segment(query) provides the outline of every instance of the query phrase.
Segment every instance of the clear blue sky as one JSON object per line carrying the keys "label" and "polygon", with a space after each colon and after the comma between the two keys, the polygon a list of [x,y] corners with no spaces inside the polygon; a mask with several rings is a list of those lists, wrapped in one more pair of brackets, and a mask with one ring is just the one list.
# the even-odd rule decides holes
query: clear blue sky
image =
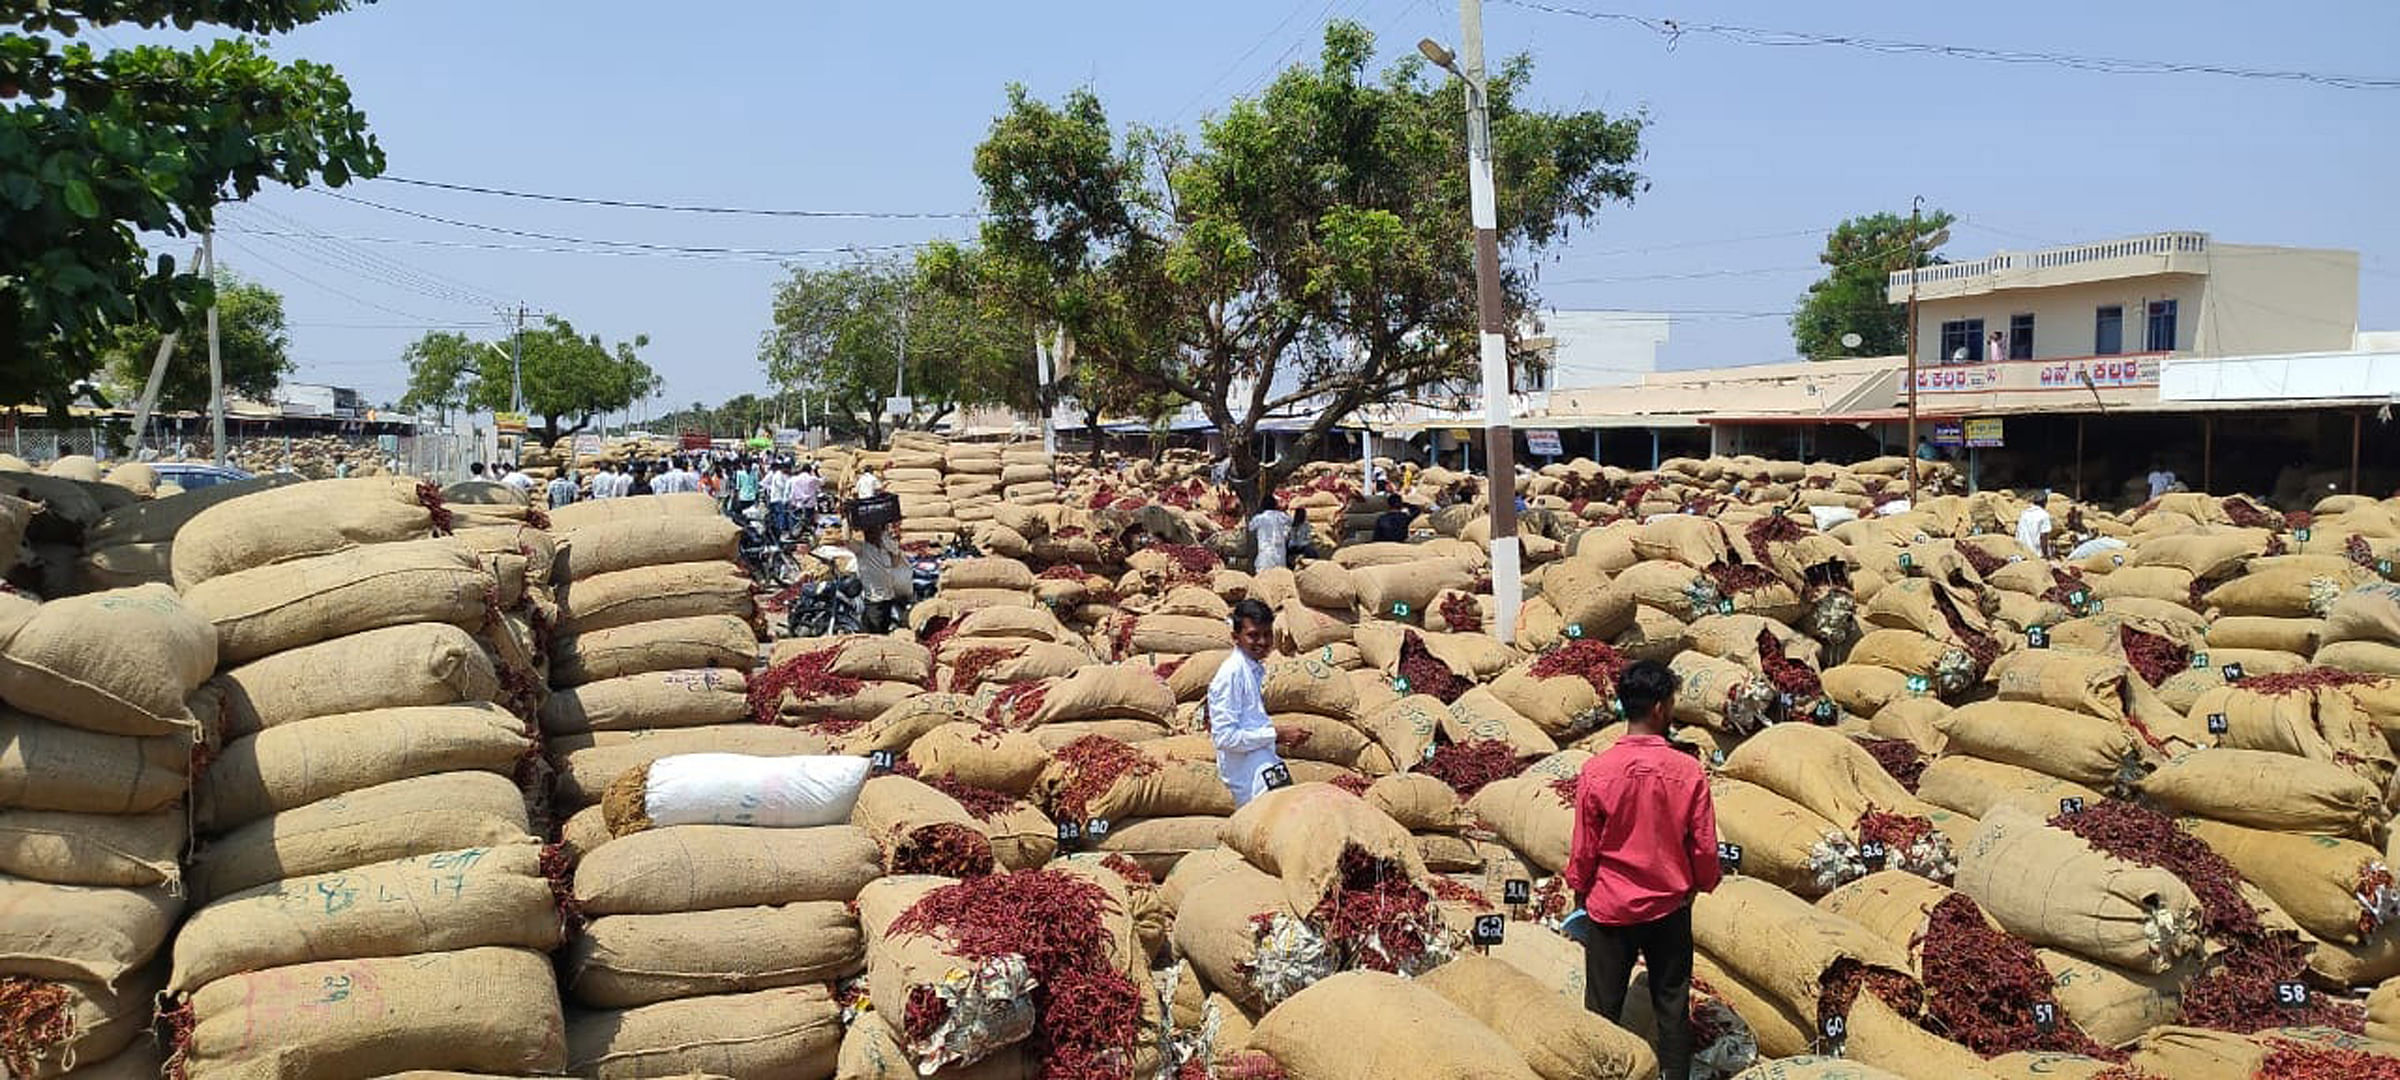
{"label": "clear blue sky", "polygon": [[[1677,311],[1667,367],[1774,361],[1791,353],[1785,312],[1811,279],[1823,229],[1851,213],[1907,209],[1912,194],[1963,216],[1950,256],[2175,228],[2203,229],[2226,241],[2354,248],[2363,254],[2362,325],[2400,330],[2400,220],[2390,199],[2400,167],[2400,94],[2193,75],[2135,76],[1824,48],[1763,47],[1689,35],[1673,46],[1647,30],[1492,3],[1486,13],[1491,53],[1533,52],[1539,105],[1647,111],[1652,121],[1641,166],[1653,185],[1634,205],[1610,210],[1541,267],[1553,306]],[[966,212],[978,204],[968,159],[1013,80],[1048,98],[1088,83],[1118,119],[1184,126],[1314,53],[1328,17],[1363,21],[1389,58],[1425,36],[1456,43],[1457,11],[1439,0],[1225,0],[1214,2],[628,4],[619,0],[386,0],[276,40],[279,54],[331,63],[346,74],[398,176],[607,198],[808,209]],[[380,402],[403,388],[399,351],[428,325],[492,323],[491,302],[522,300],[614,340],[645,332],[671,406],[765,388],[754,351],[779,269],[774,260],[487,249],[582,247],[439,225],[302,192],[274,191],[226,214],[219,258],[286,293],[301,379],[356,386]],[[2400,75],[2400,2],[2024,1],[2002,4],[1557,0],[1567,6],[1772,28],[2026,50],[2381,76]],[[538,233],[644,243],[784,250],[891,244],[971,232],[969,221],[744,220],[547,205],[366,182],[342,193],[444,217]],[[266,236],[261,231],[409,240],[409,244]]]}

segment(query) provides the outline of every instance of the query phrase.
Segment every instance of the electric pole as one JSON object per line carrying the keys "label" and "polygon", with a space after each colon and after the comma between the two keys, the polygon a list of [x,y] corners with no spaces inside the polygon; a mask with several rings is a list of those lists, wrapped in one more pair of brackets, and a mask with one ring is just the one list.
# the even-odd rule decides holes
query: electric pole
{"label": "electric pole", "polygon": [[1921,195],[1913,199],[1908,241],[1909,290],[1904,331],[1907,355],[1907,444],[1904,451],[1909,463],[1909,492],[1911,507],[1919,505],[1919,469],[1922,463],[1917,455],[1918,423],[1918,305],[1919,223],[1923,199]]}
{"label": "electric pole", "polygon": [[211,424],[214,465],[223,466],[227,459],[224,386],[218,327],[218,305],[213,293],[215,265],[213,255],[213,228],[203,233],[203,258],[206,273],[212,284],[212,301],[205,318],[210,378]]}
{"label": "electric pole", "polygon": [[512,385],[511,412],[522,414],[524,409],[522,397],[521,364],[522,330],[527,309],[521,302],[516,312],[515,325],[512,335]]}

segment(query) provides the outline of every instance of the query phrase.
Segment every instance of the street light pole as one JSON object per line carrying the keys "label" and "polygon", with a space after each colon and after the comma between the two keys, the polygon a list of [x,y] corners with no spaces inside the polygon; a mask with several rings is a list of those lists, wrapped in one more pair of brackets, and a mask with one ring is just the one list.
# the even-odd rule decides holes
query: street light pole
{"label": "street light pole", "polygon": [[1908,463],[1910,505],[1914,509],[1919,503],[1919,470],[1922,463],[1917,456],[1918,422],[1918,299],[1919,223],[1923,199],[1922,195],[1914,197],[1909,228],[1908,251],[1909,292],[1905,328],[1908,426],[1905,452]]}
{"label": "street light pole", "polygon": [[1502,643],[1512,643],[1522,597],[1520,545],[1515,507],[1513,441],[1510,419],[1506,313],[1498,260],[1495,185],[1491,153],[1480,0],[1460,0],[1462,47],[1455,57],[1430,40],[1420,42],[1420,52],[1461,79],[1467,103],[1471,212],[1475,248],[1481,372],[1486,416],[1485,440],[1491,510],[1490,558],[1495,604],[1494,634]]}

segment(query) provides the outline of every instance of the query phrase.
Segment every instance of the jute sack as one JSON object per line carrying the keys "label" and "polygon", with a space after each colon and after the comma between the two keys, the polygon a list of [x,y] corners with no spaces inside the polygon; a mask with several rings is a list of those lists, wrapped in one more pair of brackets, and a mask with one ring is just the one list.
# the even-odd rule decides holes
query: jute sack
{"label": "jute sack", "polygon": [[1568,559],[1545,568],[1541,594],[1556,608],[1563,626],[1573,626],[1575,637],[1596,640],[1610,640],[1633,626],[1640,604],[1634,591],[1612,582],[1594,559]]}
{"label": "jute sack", "polygon": [[222,738],[231,739],[307,718],[398,707],[498,700],[501,688],[492,661],[471,635],[458,627],[440,624],[417,624],[373,630],[265,657],[228,670],[213,683],[222,693]]}
{"label": "jute sack", "polygon": [[1367,717],[1363,727],[1396,764],[1414,767],[1434,745],[1435,735],[1450,717],[1450,711],[1439,700],[1423,694],[1412,694],[1375,711]]}
{"label": "jute sack", "polygon": [[380,627],[426,622],[481,626],[497,586],[476,555],[454,540],[446,539],[380,544],[217,576],[184,590],[183,604],[216,627],[220,660],[232,664]]}
{"label": "jute sack", "polygon": [[1107,837],[1098,847],[1101,852],[1123,855],[1163,882],[1189,855],[1210,850],[1222,851],[1216,840],[1227,818],[1198,815],[1131,819],[1113,822]]}
{"label": "jute sack", "polygon": [[974,588],[1005,589],[1026,592],[1034,588],[1034,576],[1024,563],[1008,558],[982,557],[955,561],[944,565],[940,575],[940,586],[943,590]]}
{"label": "jute sack", "polygon": [[978,823],[955,799],[917,780],[903,776],[886,774],[870,779],[861,789],[851,822],[874,839],[883,851],[886,872],[896,874],[938,873],[955,878],[990,873],[994,865],[990,842]]}
{"label": "jute sack", "polygon": [[1456,831],[1470,822],[1460,798],[1449,785],[1435,778],[1420,774],[1395,774],[1382,777],[1370,785],[1363,797],[1368,805],[1388,816],[1403,828],[1413,833]]}
{"label": "jute sack", "polygon": [[[878,681],[865,683],[844,692],[826,692],[822,688],[805,693],[789,688],[779,697],[773,717],[775,723],[796,726],[825,725],[836,728],[865,723],[925,693],[920,684]],[[763,684],[773,676],[770,672],[758,679]]]}
{"label": "jute sack", "polygon": [[209,842],[193,856],[187,877],[194,897],[203,901],[283,879],[352,868],[409,856],[503,843],[529,836],[525,796],[508,777],[484,772],[455,772],[401,780],[355,791],[255,820]]}
{"label": "jute sack", "polygon": [[2378,790],[2358,775],[2337,765],[2277,752],[2217,748],[2190,752],[2167,762],[2137,784],[2142,796],[2168,810],[2274,832],[2366,839],[2391,817]]}
{"label": "jute sack", "polygon": [[1942,756],[1931,762],[1920,776],[1917,794],[1928,802],[1980,821],[2000,805],[2010,805],[2044,820],[2061,812],[2061,799],[2084,799],[2083,806],[2097,805],[2103,797],[2099,790],[2020,766],[1965,756]]}
{"label": "jute sack", "polygon": [[1908,673],[1872,664],[1845,663],[1823,669],[1819,677],[1824,692],[1846,711],[1854,715],[1873,716],[1885,706],[1908,695]]}
{"label": "jute sack", "polygon": [[[701,491],[670,494],[583,501],[550,510],[551,531],[573,542],[573,537],[602,524],[650,519],[673,518],[682,528],[698,531],[702,520],[726,521],[723,510],[715,498]],[[683,559],[658,559],[653,561],[692,561]]]}
{"label": "jute sack", "polygon": [[1867,719],[1866,735],[1880,739],[1895,739],[1908,742],[1924,756],[1938,756],[1948,747],[1947,729],[1954,710],[1937,698],[1908,697],[1895,701]]}
{"label": "jute sack", "polygon": [[717,726],[629,731],[605,731],[549,739],[546,751],[557,772],[554,792],[561,806],[579,808],[599,801],[613,782],[625,772],[669,755],[712,752],[763,755],[820,755],[829,752],[825,739],[816,733],[753,723],[737,723]]}
{"label": "jute sack", "polygon": [[1994,702],[1977,702],[1958,709],[1950,715],[1948,752],[2029,768],[2064,780],[2104,788],[2113,783],[2138,757],[2137,740],[2124,724],[2031,702]]}
{"label": "jute sack", "polygon": [[1544,677],[1534,673],[1541,660],[1528,660],[1502,673],[1484,691],[1553,738],[1571,738],[1594,730],[1613,719],[1614,690],[1604,677],[1600,686],[1580,672]]}
{"label": "jute sack", "polygon": [[488,946],[509,946],[546,952],[558,943],[562,923],[549,882],[543,873],[541,846],[529,839],[408,857],[325,874],[298,876],[232,894],[194,911],[177,934],[169,990],[182,993],[235,974],[313,962],[401,956]]}
{"label": "jute sack", "polygon": [[886,708],[858,727],[831,737],[833,750],[838,753],[864,755],[879,750],[904,751],[933,730],[952,723],[979,723],[983,715],[982,709],[973,697],[957,693],[921,692]]}
{"label": "jute sack", "polygon": [[[155,967],[117,985],[81,981],[39,983],[36,993],[53,989],[64,993],[64,1000],[45,1011],[56,1018],[55,1025],[46,1027],[26,1018],[27,1027],[8,1032],[11,1059],[31,1070],[11,1072],[12,1079],[45,1080],[66,1076],[88,1080],[101,1070],[101,1064],[119,1056],[139,1059],[140,1053],[119,1054],[148,1031],[154,1016],[153,999],[161,985]],[[147,1076],[163,1076],[163,1069],[153,1068]]]}
{"label": "jute sack", "polygon": [[438,490],[412,478],[363,478],[326,480],[279,487],[209,507],[189,520],[175,535],[174,572],[177,590],[186,591],[207,579],[257,567],[369,545],[421,539],[435,535],[440,524]]}
{"label": "jute sack", "polygon": [[2270,616],[2287,618],[2325,616],[2332,624],[2331,610],[2374,576],[2363,568],[2337,575],[2319,574],[2306,567],[2281,567],[2242,575],[2205,593],[2202,602],[2222,615]]}
{"label": "jute sack", "polygon": [[103,814],[147,814],[167,806],[186,793],[193,744],[189,736],[128,737],[67,727],[14,712],[0,711],[0,808]]}
{"label": "jute sack", "polygon": [[1353,849],[1371,859],[1389,863],[1419,884],[1429,876],[1406,829],[1356,795],[1329,784],[1303,784],[1266,792],[1239,808],[1226,825],[1221,839],[1257,867],[1282,878],[1293,910],[1312,913],[1343,884],[1342,864]]}
{"label": "jute sack", "polygon": [[2010,932],[2036,944],[2050,946],[2132,970],[2153,973],[2166,972],[2199,948],[2199,903],[2187,886],[2165,871],[2118,860],[2092,849],[2083,840],[2015,807],[2001,804],[1985,816],[1974,841],[1962,852],[1955,885]]}
{"label": "jute sack", "polygon": [[1637,563],[1618,573],[1610,584],[1633,595],[1639,605],[1660,610],[1680,620],[1687,620],[1718,611],[1722,595],[1713,580],[1700,571],[1676,562],[1664,560],[1650,560]]}
{"label": "jute sack", "polygon": [[21,620],[0,620],[0,700],[38,716],[97,732],[138,736],[162,735],[189,729],[194,724],[185,700],[217,665],[216,635],[204,617],[184,607],[166,586],[145,586],[46,602]]}
{"label": "jute sack", "polygon": [[[968,648],[957,654],[961,660],[947,671],[945,688],[957,693],[972,694],[982,685],[1024,682],[1063,677],[1094,661],[1088,651],[1070,646],[1023,640],[990,644],[995,639],[974,639]],[[1216,664],[1198,662],[1211,654],[1198,654],[1190,662],[1168,661],[1179,670],[1188,668],[1201,684],[1200,696],[1205,694],[1205,675],[1213,674]],[[1170,688],[1177,690],[1179,700],[1185,700],[1177,684],[1170,680]],[[970,664],[972,660],[980,663],[979,671]],[[984,654],[980,661],[976,661],[978,653]]]}
{"label": "jute sack", "polygon": [[2365,1034],[2370,1038],[2386,1042],[2400,1042],[2400,982],[2388,981],[2374,989],[2366,998],[2367,1022]]}
{"label": "jute sack", "polygon": [[1703,569],[1729,560],[1733,543],[1722,524],[1712,519],[1685,514],[1673,514],[1654,518],[1632,532],[1630,538],[1634,552],[1643,560],[1671,560],[1696,569]]}
{"label": "jute sack", "polygon": [[545,734],[568,735],[591,732],[710,726],[738,723],[750,718],[745,672],[730,668],[697,668],[649,672],[594,682],[552,693],[541,706],[539,718]]}
{"label": "jute sack", "polygon": [[1363,568],[1350,572],[1356,589],[1359,610],[1368,615],[1409,620],[1421,613],[1437,594],[1446,589],[1470,590],[1475,582],[1476,571],[1466,563],[1447,558],[1426,558],[1406,564]]}
{"label": "jute sack", "polygon": [[1979,666],[1963,646],[1912,630],[1884,628],[1869,631],[1854,644],[1846,664],[1880,667],[1924,680],[1928,691],[1940,694],[1956,694],[1975,684],[1980,678]]}
{"label": "jute sack", "polygon": [[1497,741],[1510,744],[1522,757],[1555,753],[1559,745],[1543,728],[1518,713],[1486,687],[1476,686],[1462,694],[1444,712],[1441,721],[1442,733],[1452,742]]}
{"label": "jute sack", "polygon": [[750,578],[736,564],[722,560],[643,567],[584,577],[558,587],[561,632],[583,633],[661,620],[723,615],[748,620],[755,611]]}
{"label": "jute sack", "polygon": [[982,638],[1018,638],[1072,645],[1083,640],[1060,622],[1057,616],[1042,608],[992,607],[977,610],[959,617],[950,636],[952,642]]}
{"label": "jute sack", "polygon": [[906,746],[907,758],[924,778],[945,778],[966,785],[1021,795],[1034,789],[1049,761],[1049,755],[1041,743],[1030,734],[1019,732],[996,732],[970,720],[953,720],[933,726]]}
{"label": "jute sack", "polygon": [[1357,596],[1355,580],[1350,568],[1336,560],[1314,560],[1292,572],[1293,593],[1303,605],[1323,609],[1347,611],[1355,606]]}
{"label": "jute sack", "polygon": [[486,559],[488,567],[493,556],[518,555],[525,560],[525,584],[536,588],[549,586],[553,580],[558,542],[546,531],[526,525],[505,525],[457,530],[451,535],[455,540]]}
{"label": "jute sack", "polygon": [[1333,975],[1293,995],[1264,1016],[1252,1033],[1250,1047],[1268,1053],[1293,1080],[1367,1080],[1401,1076],[1438,1080],[1530,1080],[1538,1075],[1506,1039],[1431,989],[1400,976],[1370,971],[1352,971]]}
{"label": "jute sack", "polygon": [[2182,824],[2266,894],[2308,933],[2323,941],[2354,945],[2362,943],[2379,927],[2400,917],[2400,888],[2395,887],[2378,849],[2354,840],[2325,836],[2302,836],[2245,827],[2201,818],[2186,818]]}
{"label": "jute sack", "polygon": [[2246,1036],[2182,1026],[2165,1026],[2149,1032],[2135,1048],[2128,1065],[2154,1075],[2195,1080],[2280,1080],[2266,1069],[2272,1051],[2279,1046],[2332,1051],[2335,1065],[2345,1057],[2371,1062],[2369,1072],[2400,1055],[2400,1046],[2326,1027],[2271,1027]]}
{"label": "jute sack", "polygon": [[1710,784],[1719,842],[1737,846],[1742,854],[1734,872],[1762,880],[1801,897],[1817,897],[1866,871],[1847,830],[1808,809],[1762,786],[1721,777]]}
{"label": "jute sack", "polygon": [[1501,1036],[1543,1080],[1636,1080],[1657,1075],[1656,1056],[1646,1042],[1574,1003],[1562,1002],[1539,981],[1500,959],[1466,953],[1420,977],[1417,981]]}
{"label": "jute sack", "polygon": [[[1693,900],[1691,915],[1694,944],[1739,979],[1787,1011],[1806,1017],[1818,1016],[1821,984],[1826,974],[1845,961],[1906,977],[1912,966],[1904,949],[1887,943],[1854,922],[1822,910],[1764,881],[1734,876]],[[1860,993],[1862,1003],[1873,995]]]}
{"label": "jute sack", "polygon": [[2028,649],[2004,654],[1993,665],[1990,673],[2002,700],[2031,702],[2114,721],[2122,721],[2126,714],[2126,681],[2131,672],[2122,660],[2111,656]]}
{"label": "jute sack", "polygon": [[310,963],[230,976],[202,987],[189,999],[195,1022],[181,1051],[193,1077],[368,1077],[408,1069],[442,1069],[517,1075],[555,1073],[566,1067],[565,1038],[554,973],[543,953],[514,948],[479,948],[409,956]]}
{"label": "jute sack", "polygon": [[2144,599],[2186,604],[2190,602],[2194,577],[2189,572],[2169,566],[2129,567],[2092,579],[2090,586],[2091,594],[2103,601]]}
{"label": "jute sack", "polygon": [[105,510],[82,531],[86,548],[95,550],[123,545],[165,543],[173,540],[186,523],[203,511],[222,503],[277,487],[304,482],[296,474],[275,473],[250,479],[210,485],[169,498],[146,500]]}
{"label": "jute sack", "polygon": [[707,667],[728,667],[747,670],[757,662],[757,637],[747,620],[731,615],[712,615],[656,621],[589,632],[562,635],[553,642],[552,676],[555,687],[571,687],[601,680],[653,671]]}
{"label": "jute sack", "polygon": [[[76,563],[76,582],[82,589],[91,591],[130,588],[146,584],[172,585],[171,558],[171,540],[153,543],[132,543],[89,549]],[[5,534],[0,532],[0,540],[6,540]],[[0,509],[7,505],[0,501]]]}
{"label": "jute sack", "polygon": [[181,805],[171,805],[157,813],[136,816],[13,809],[0,810],[0,874],[53,884],[131,888],[180,885],[179,857],[189,826]]}
{"label": "jute sack", "polygon": [[2314,661],[2320,665],[2350,671],[2395,676],[2400,676],[2400,647],[2378,641],[2346,641],[2323,645],[2314,655]]}
{"label": "jute sack", "polygon": [[1019,799],[1002,810],[970,810],[970,816],[975,817],[979,828],[991,846],[997,868],[1004,871],[1035,869],[1047,864],[1058,854],[1057,825],[1028,799]]}
{"label": "jute sack", "polygon": [[1870,810],[1927,818],[1941,827],[1951,815],[1907,792],[1860,744],[1834,730],[1807,724],[1776,724],[1746,740],[1725,758],[1721,771],[1726,776],[1756,784],[1786,797],[1848,831]]}
{"label": "jute sack", "polygon": [[[868,1011],[852,1021],[843,1037],[834,1074],[840,1080],[918,1080],[917,1067],[902,1045],[898,1035],[880,1014]],[[1010,1046],[972,1064],[950,1066],[937,1073],[944,1080],[1033,1080],[1038,1071],[1029,1050],[1021,1046]],[[1233,1026],[1229,1021],[1220,1032],[1220,1043]]]}
{"label": "jute sack", "polygon": [[[1053,811],[1069,818],[1097,818],[1113,822],[1128,818],[1203,816],[1230,817],[1236,810],[1231,794],[1212,761],[1154,761],[1147,769],[1137,768],[1120,775],[1085,801],[1081,810],[1059,803],[1058,794],[1070,787],[1069,779],[1077,771],[1056,761],[1047,769],[1037,787],[1044,792]],[[1297,780],[1302,770],[1293,769]]]}
{"label": "jute sack", "polygon": [[1694,724],[1730,734],[1744,734],[1761,728],[1778,699],[1772,683],[1741,664],[1692,651],[1678,654],[1669,665],[1680,681],[1674,703],[1674,716],[1679,723]]}
{"label": "jute sack", "polygon": [[925,685],[932,676],[935,657],[922,645],[881,635],[853,634],[821,639],[785,639],[776,643],[770,654],[769,667],[775,667],[802,656],[818,657],[829,652],[833,655],[823,663],[828,674],[869,681],[888,681]]}
{"label": "jute sack", "polygon": [[1816,1056],[1800,1056],[1762,1063],[1738,1074],[1732,1080],[1906,1080],[1902,1075],[1856,1061]]}
{"label": "jute sack", "polygon": [[1095,665],[1081,668],[1072,675],[1046,683],[1041,702],[1030,720],[1032,726],[1089,720],[1130,719],[1164,723],[1175,714],[1174,697],[1163,682],[1143,668],[1133,665]]}
{"label": "jute sack", "polygon": [[1176,654],[1191,654],[1230,647],[1232,631],[1224,620],[1188,615],[1141,615],[1135,621],[1124,655],[1151,653]]}
{"label": "jute sack", "polygon": [[2203,692],[2189,713],[2211,727],[2224,726],[2216,744],[2227,748],[2275,751],[2339,765],[2361,776],[2380,790],[2391,780],[2397,764],[2391,745],[2355,697],[2334,688],[2304,689],[2293,693],[2265,694],[2236,685]]}
{"label": "jute sack", "polygon": [[2400,584],[2374,581],[2355,585],[2342,592],[2325,612],[2324,641],[2328,643],[2351,641],[2368,641],[2400,645]]}
{"label": "jute sack", "polygon": [[1358,694],[1347,673],[1316,656],[1273,660],[1264,666],[1261,693],[1265,708],[1272,713],[1308,713],[1350,721],[1358,719]]}
{"label": "jute sack", "polygon": [[617,572],[653,566],[707,562],[733,563],[738,557],[740,526],[718,513],[710,516],[632,518],[597,524],[558,535],[551,580],[563,584]]}
{"label": "jute sack", "polygon": [[2101,1045],[2123,1046],[2154,1027],[2173,1023],[2180,1014],[2183,989],[2192,972],[2183,968],[2162,974],[2130,971],[2051,949],[2037,949],[2036,956],[2051,975],[2059,1006],[2068,1020]]}
{"label": "jute sack", "polygon": [[2215,620],[2208,628],[2205,641],[2213,649],[2252,649],[2280,651],[2308,657],[2316,652],[2326,630],[2326,620],[2309,618],[2281,618],[2254,616],[2230,616]]}
{"label": "jute sack", "polygon": [[661,915],[616,915],[593,920],[566,950],[563,971],[564,992],[580,1006],[624,1009],[668,1000],[837,981],[860,973],[864,969],[865,944],[847,902],[820,901]]}
{"label": "jute sack", "polygon": [[1369,736],[1341,720],[1313,713],[1271,713],[1271,721],[1283,738],[1279,751],[1285,759],[1329,764],[1375,776],[1388,774],[1394,769],[1387,753],[1375,744]]}
{"label": "jute sack", "polygon": [[1288,653],[1311,653],[1339,643],[1347,643],[1353,640],[1357,618],[1349,609],[1326,609],[1309,606],[1296,598],[1282,606],[1277,619],[1278,648]]}
{"label": "jute sack", "polygon": [[2239,569],[2245,561],[2266,552],[2271,534],[2265,530],[2243,530],[2232,532],[2169,535],[2150,537],[2134,548],[2127,565],[2132,568],[2170,567],[2200,579],[2219,577]]}
{"label": "jute sack", "polygon": [[480,771],[507,774],[533,749],[522,722],[505,710],[486,702],[451,706],[425,706],[316,718],[271,729],[228,743],[211,762],[204,782],[197,786],[194,820],[205,831],[224,831],[264,816],[344,793],[398,780],[449,772]]}
{"label": "jute sack", "polygon": [[1567,864],[1574,826],[1574,815],[1570,799],[1554,791],[1550,777],[1520,776],[1488,783],[1467,801],[1468,812],[1499,835],[1504,842],[1547,873],[1558,873]]}
{"label": "jute sack", "polygon": [[60,886],[0,876],[0,909],[9,915],[0,921],[0,976],[24,976],[39,980],[115,983],[148,963],[166,942],[184,903],[165,888],[125,889]]}
{"label": "jute sack", "polygon": [[575,873],[575,899],[586,915],[671,914],[707,910],[816,901],[849,901],[865,883],[882,875],[882,851],[865,831],[853,826],[767,830],[735,826],[689,825],[641,832],[611,841],[586,854]]}

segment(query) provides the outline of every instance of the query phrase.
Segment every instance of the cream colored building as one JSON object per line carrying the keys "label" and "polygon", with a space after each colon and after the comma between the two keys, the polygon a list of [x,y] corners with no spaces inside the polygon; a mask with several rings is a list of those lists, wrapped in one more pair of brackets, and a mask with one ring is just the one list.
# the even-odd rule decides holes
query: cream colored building
{"label": "cream colored building", "polygon": [[[1928,266],[1914,272],[1919,302],[1917,321],[1919,365],[2000,369],[1957,373],[1932,381],[1944,384],[1997,379],[1996,389],[2083,388],[2082,374],[2093,373],[2099,386],[2156,384],[2159,361],[2169,356],[2207,357],[2340,351],[2355,347],[2358,309],[2358,254],[2350,251],[2217,243],[2200,232],[2164,232],[2111,241],[1994,255],[1974,261]],[[1903,269],[1887,278],[1887,297],[1896,304],[1908,300],[1912,273]]]}

